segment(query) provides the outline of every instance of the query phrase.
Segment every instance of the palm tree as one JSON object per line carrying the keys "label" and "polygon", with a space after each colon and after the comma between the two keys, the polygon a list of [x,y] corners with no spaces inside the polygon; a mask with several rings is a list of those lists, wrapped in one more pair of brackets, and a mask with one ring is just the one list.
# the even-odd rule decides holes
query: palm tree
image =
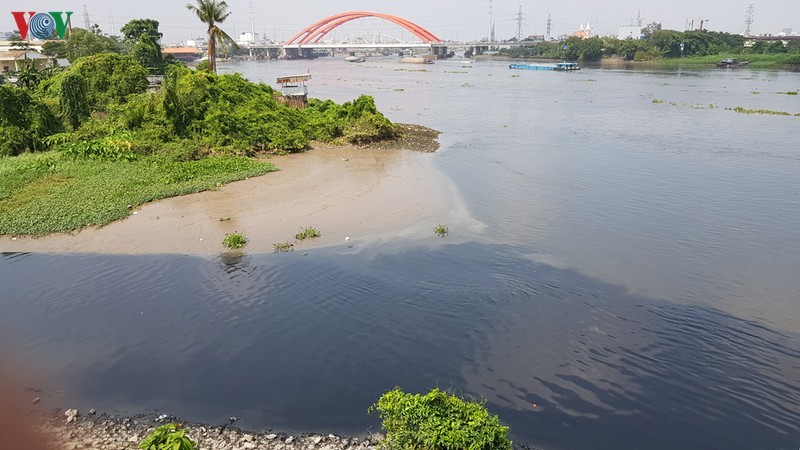
{"label": "palm tree", "polygon": [[225,1],[209,0],[196,0],[196,5],[188,4],[186,6],[189,11],[195,12],[199,19],[208,26],[207,32],[208,48],[208,58],[211,70],[216,74],[216,45],[219,44],[224,50],[226,41],[235,44],[234,40],[217,25],[228,18],[231,13],[227,11],[228,5]]}

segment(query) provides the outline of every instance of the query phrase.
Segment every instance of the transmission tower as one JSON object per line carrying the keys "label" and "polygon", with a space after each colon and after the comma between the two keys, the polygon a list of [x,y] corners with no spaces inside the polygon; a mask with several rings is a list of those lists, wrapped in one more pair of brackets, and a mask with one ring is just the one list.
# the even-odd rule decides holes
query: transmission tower
{"label": "transmission tower", "polygon": [[91,27],[90,20],[88,12],[86,5],[83,5],[83,12],[84,24],[86,31],[90,30]]}
{"label": "transmission tower", "polygon": [[254,12],[253,1],[251,1],[250,4],[250,12],[251,30],[251,34],[252,44],[256,44],[256,37],[254,23]]}
{"label": "transmission tower", "polygon": [[522,41],[523,37],[523,18],[522,7],[520,4],[519,7],[517,17],[517,42]]}
{"label": "transmission tower", "polygon": [[493,11],[492,0],[489,0],[489,32],[487,38],[488,42],[491,43],[493,39],[493,33],[494,29],[493,22],[493,16],[492,18]]}
{"label": "transmission tower", "polygon": [[548,17],[546,25],[546,40],[548,40],[549,41],[551,37],[551,27],[552,23],[550,14],[548,14]]}
{"label": "transmission tower", "polygon": [[753,4],[749,4],[746,10],[746,15],[745,26],[746,24],[745,33],[744,32],[745,36],[746,37],[751,35],[751,26],[753,22],[754,7]]}

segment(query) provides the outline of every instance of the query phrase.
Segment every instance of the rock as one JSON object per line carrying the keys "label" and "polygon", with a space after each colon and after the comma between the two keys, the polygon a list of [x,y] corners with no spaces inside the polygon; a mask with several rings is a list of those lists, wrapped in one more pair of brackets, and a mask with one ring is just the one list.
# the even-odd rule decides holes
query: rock
{"label": "rock", "polygon": [[89,416],[90,415],[94,415],[96,414],[96,410],[93,408],[88,411]]}
{"label": "rock", "polygon": [[231,416],[229,419],[230,423],[233,423],[239,420],[239,418],[235,416]]}
{"label": "rock", "polygon": [[250,442],[246,442],[242,445],[242,449],[247,450],[251,450],[256,448],[256,446],[254,443]]}
{"label": "rock", "polygon": [[244,434],[242,438],[245,442],[253,442],[253,438],[254,439],[252,434]]}
{"label": "rock", "polygon": [[290,436],[284,441],[286,444],[290,444],[294,442],[294,437],[292,436]]}
{"label": "rock", "polygon": [[320,443],[322,441],[322,437],[320,436],[316,436],[312,438],[312,441],[315,445]]}
{"label": "rock", "polygon": [[269,434],[265,436],[267,439],[272,440],[276,438],[278,436],[275,434]]}
{"label": "rock", "polygon": [[76,409],[69,409],[65,411],[65,415],[67,418],[66,422],[69,423],[75,420],[78,415],[78,410]]}
{"label": "rock", "polygon": [[37,398],[34,398],[32,402],[33,404],[37,404],[41,402],[41,398],[39,397],[35,397]]}

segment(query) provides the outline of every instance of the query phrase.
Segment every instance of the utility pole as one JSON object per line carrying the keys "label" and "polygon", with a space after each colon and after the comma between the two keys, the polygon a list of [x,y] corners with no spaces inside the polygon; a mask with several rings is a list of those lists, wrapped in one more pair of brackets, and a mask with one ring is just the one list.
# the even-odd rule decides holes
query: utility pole
{"label": "utility pole", "polygon": [[744,35],[747,37],[751,35],[751,27],[753,23],[754,6],[753,4],[749,4],[746,10],[746,17],[745,24],[746,26]]}
{"label": "utility pole", "polygon": [[551,37],[551,27],[552,23],[551,18],[551,16],[548,12],[548,17],[546,25],[546,40],[548,40],[549,41]]}
{"label": "utility pole", "polygon": [[86,5],[83,5],[83,11],[84,25],[86,30],[89,31],[91,27],[90,20],[88,12]]}
{"label": "utility pole", "polygon": [[519,7],[517,17],[517,42],[522,41],[523,37],[523,20],[522,7],[520,4]]}

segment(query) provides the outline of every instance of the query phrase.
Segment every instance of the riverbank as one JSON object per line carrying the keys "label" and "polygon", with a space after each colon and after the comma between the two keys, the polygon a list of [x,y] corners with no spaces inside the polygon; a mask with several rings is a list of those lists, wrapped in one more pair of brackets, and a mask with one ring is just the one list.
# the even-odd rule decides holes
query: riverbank
{"label": "riverbank", "polygon": [[[800,70],[800,55],[774,54],[754,54],[744,55],[721,54],[704,56],[680,58],[665,58],[643,61],[636,61],[615,57],[603,58],[597,61],[580,61],[581,65],[587,67],[610,68],[646,68],[651,67],[678,68],[682,67],[701,68],[716,68],[716,63],[723,59],[736,58],[742,61],[748,61],[747,65],[740,66],[740,68],[770,69],[796,71]],[[525,57],[513,57],[498,55],[478,55],[473,58],[479,60],[521,62],[532,62],[549,63],[560,62],[564,59],[557,59]]]}
{"label": "riverbank", "polygon": [[[306,152],[271,157],[267,160],[279,168],[277,172],[224,185],[215,190],[165,199],[134,208],[126,218],[101,227],[89,227],[73,233],[59,233],[40,237],[20,236],[0,236],[0,252],[76,252],[142,254],[162,253],[209,254],[226,251],[221,242],[227,233],[241,232],[250,240],[244,251],[255,252],[271,252],[275,243],[294,243],[296,248],[343,243],[347,237],[354,239],[373,234],[400,230],[447,213],[451,205],[449,189],[424,153],[435,150],[437,132],[421,127],[407,126],[404,138],[369,147],[320,145]],[[295,243],[294,236],[301,228],[314,226],[322,235],[318,238]]]}
{"label": "riverbank", "polygon": [[[161,419],[151,416],[140,416],[128,418],[116,418],[108,416],[80,415],[70,422],[66,423],[66,416],[56,416],[44,417],[37,430],[51,445],[52,450],[126,450],[137,449],[140,442],[155,428],[173,419]],[[198,449],[209,450],[374,450],[383,437],[380,433],[372,434],[356,437],[342,437],[331,434],[325,435],[309,433],[297,435],[268,431],[260,433],[249,432],[226,426],[212,426],[196,424],[185,424],[186,436],[196,443]]]}

